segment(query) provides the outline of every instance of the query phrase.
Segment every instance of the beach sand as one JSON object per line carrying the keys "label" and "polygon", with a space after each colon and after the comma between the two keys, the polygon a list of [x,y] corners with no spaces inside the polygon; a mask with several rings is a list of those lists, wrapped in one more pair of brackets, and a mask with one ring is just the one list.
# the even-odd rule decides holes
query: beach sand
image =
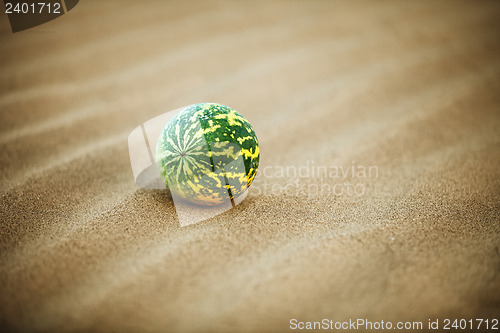
{"label": "beach sand", "polygon": [[[375,321],[420,321],[452,319],[500,318],[500,2],[419,1],[415,2],[246,1],[234,2],[98,1],[83,1],[61,18],[13,35],[5,13],[0,18],[0,326],[2,331],[97,332],[290,332],[290,320],[306,321],[364,319]],[[164,192],[141,189],[134,183],[127,147],[127,135],[143,122],[165,112],[197,102],[218,102],[240,111],[256,129],[261,151],[260,171],[245,200],[235,208],[197,224],[180,227],[172,200]]]}

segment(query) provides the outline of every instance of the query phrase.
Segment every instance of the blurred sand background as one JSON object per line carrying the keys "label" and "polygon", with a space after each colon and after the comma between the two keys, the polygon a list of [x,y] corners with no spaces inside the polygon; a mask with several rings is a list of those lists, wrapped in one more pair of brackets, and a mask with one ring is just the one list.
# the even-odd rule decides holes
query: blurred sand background
{"label": "blurred sand background", "polygon": [[[0,323],[4,331],[183,332],[288,332],[291,317],[304,321],[357,319],[427,322],[428,318],[499,318],[500,307],[500,1],[341,1],[175,1],[82,1],[72,11],[58,19],[26,31],[12,34],[5,14],[0,15]],[[192,226],[180,228],[172,202],[164,193],[142,190],[134,184],[128,156],[127,136],[136,126],[161,113],[196,102],[217,102],[238,109],[253,125],[261,144],[261,167],[300,166],[312,160],[317,165],[376,165],[379,177],[362,180],[366,191],[363,196],[263,192],[264,183],[278,187],[293,183],[294,177],[266,177],[261,173],[242,204],[224,214]],[[338,183],[345,179],[300,179],[301,184]]]}

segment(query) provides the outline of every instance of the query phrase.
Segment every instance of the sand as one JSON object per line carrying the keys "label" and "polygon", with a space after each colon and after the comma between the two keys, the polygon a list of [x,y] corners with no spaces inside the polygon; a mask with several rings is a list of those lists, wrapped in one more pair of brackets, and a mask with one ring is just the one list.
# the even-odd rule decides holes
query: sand
{"label": "sand", "polygon": [[[411,2],[249,1],[235,2],[82,1],[70,13],[36,28],[12,34],[5,13],[0,16],[0,325],[4,331],[181,332],[290,332],[290,319],[304,321],[366,319],[373,321],[422,321],[461,318],[499,318],[500,308],[500,3],[493,1],[467,2]],[[164,192],[140,189],[134,182],[128,155],[127,136],[136,126],[164,112],[197,102],[216,102],[236,108],[253,124],[261,146],[261,170],[246,199],[232,210],[191,226],[180,227],[172,200]],[[372,166],[375,174],[312,174],[312,170],[359,170]]]}

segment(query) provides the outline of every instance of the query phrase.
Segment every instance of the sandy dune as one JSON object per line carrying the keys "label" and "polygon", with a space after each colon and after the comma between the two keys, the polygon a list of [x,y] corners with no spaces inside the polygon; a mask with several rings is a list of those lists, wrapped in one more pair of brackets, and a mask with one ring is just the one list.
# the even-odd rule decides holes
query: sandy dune
{"label": "sandy dune", "polygon": [[[59,19],[13,35],[4,13],[0,20],[0,325],[5,331],[182,332],[289,332],[292,317],[302,321],[365,319],[376,321],[423,321],[450,318],[500,318],[500,3],[493,1],[468,2],[398,1],[371,2],[289,1],[152,2],[87,0]],[[180,228],[172,201],[163,192],[142,190],[134,184],[128,156],[127,136],[136,126],[161,113],[196,102],[217,102],[238,109],[253,125],[261,144],[261,170],[245,201],[230,211],[201,223]],[[371,166],[378,172],[370,175],[356,173]],[[354,170],[337,176],[329,172]],[[326,169],[329,174],[311,174]]]}

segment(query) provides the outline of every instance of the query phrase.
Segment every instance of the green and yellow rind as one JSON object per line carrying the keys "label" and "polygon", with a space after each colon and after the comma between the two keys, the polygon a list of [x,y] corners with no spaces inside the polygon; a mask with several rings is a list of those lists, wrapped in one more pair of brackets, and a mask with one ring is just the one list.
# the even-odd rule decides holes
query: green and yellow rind
{"label": "green and yellow rind", "polygon": [[189,106],[180,111],[166,125],[162,131],[158,140],[156,150],[156,158],[161,176],[171,191],[180,197],[193,203],[205,205],[215,205],[220,204],[228,200],[228,192],[231,199],[239,196],[248,188],[255,178],[259,162],[259,148],[257,138],[252,127],[244,117],[236,111],[223,105],[210,103],[203,103]]}

